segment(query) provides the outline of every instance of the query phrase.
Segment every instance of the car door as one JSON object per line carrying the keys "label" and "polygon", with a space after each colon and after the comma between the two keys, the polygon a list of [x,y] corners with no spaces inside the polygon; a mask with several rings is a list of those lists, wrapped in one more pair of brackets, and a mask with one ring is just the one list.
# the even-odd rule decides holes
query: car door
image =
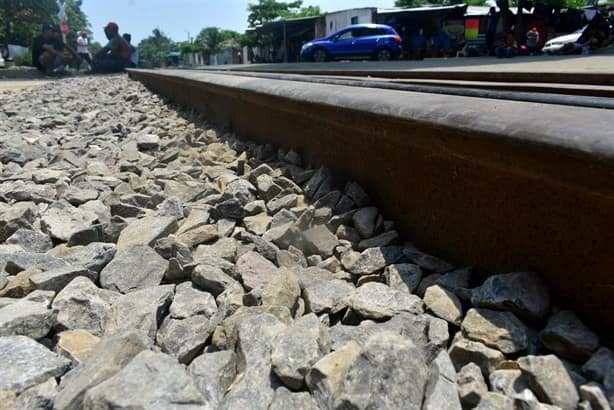
{"label": "car door", "polygon": [[335,57],[340,57],[352,55],[352,49],[355,38],[354,38],[352,29],[350,29],[341,31],[334,36],[331,42],[330,49],[330,53]]}
{"label": "car door", "polygon": [[377,47],[378,36],[378,32],[374,29],[364,27],[358,30],[355,34],[353,46],[354,54],[361,56],[368,56],[372,55],[375,51]]}

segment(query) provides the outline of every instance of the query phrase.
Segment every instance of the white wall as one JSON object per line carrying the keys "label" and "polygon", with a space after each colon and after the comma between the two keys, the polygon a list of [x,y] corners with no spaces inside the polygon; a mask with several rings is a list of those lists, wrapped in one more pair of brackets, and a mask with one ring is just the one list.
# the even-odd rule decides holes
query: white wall
{"label": "white wall", "polygon": [[373,18],[373,14],[376,9],[368,8],[361,8],[359,9],[352,9],[329,13],[325,15],[326,27],[326,36],[331,34],[346,26],[352,24],[352,18],[357,17],[358,19],[357,24],[374,23]]}

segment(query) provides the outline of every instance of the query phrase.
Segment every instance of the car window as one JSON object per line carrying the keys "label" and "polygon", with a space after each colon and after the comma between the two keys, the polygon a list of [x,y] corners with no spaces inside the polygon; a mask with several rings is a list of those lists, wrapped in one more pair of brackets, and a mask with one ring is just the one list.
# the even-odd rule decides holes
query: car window
{"label": "car window", "polygon": [[344,32],[343,32],[337,36],[338,41],[339,40],[348,39],[353,37],[353,32],[352,30],[348,30]]}

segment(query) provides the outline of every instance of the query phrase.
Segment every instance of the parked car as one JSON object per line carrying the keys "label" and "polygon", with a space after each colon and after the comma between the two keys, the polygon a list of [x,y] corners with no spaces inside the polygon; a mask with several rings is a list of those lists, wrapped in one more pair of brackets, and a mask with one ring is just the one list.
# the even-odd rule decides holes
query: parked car
{"label": "parked car", "polygon": [[370,24],[359,24],[346,27],[327,37],[314,40],[303,45],[301,52],[301,60],[320,62],[336,59],[365,58],[385,61],[398,58],[402,50],[400,37],[392,27],[386,25]]}
{"label": "parked car", "polygon": [[561,53],[568,54],[581,51],[581,47],[576,43],[581,36],[584,31],[588,26],[586,25],[581,28],[577,30],[572,33],[557,37],[547,41],[542,49],[542,52],[550,54],[557,54]]}

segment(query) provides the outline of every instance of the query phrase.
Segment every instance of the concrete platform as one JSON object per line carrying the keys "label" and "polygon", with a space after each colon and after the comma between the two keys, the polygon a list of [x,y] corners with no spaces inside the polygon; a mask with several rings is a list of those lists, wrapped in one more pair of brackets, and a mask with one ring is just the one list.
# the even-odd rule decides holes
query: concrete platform
{"label": "concrete platform", "polygon": [[262,79],[186,70],[131,70],[130,75],[174,102],[199,110],[211,122],[246,138],[283,147],[299,149],[310,162],[329,165],[340,182],[347,178],[355,179],[365,186],[386,217],[395,221],[405,237],[431,253],[447,258],[459,265],[474,265],[481,275],[514,271],[537,271],[547,279],[558,304],[578,310],[586,321],[614,340],[614,253],[610,251],[614,238],[614,115],[608,110],[374,89]]}

